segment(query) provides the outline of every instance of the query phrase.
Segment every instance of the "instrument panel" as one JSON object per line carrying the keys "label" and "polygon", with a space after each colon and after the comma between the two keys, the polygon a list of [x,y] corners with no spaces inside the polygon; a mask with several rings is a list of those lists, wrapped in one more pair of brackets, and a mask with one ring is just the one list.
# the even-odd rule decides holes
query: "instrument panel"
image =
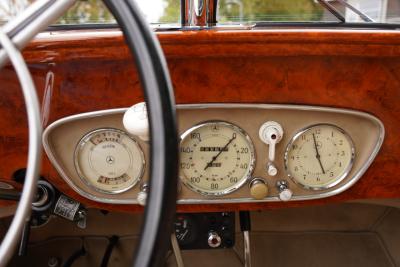
{"label": "instrument panel", "polygon": [[[379,150],[384,138],[384,127],[378,118],[366,113],[349,110],[319,107],[290,105],[238,104],[201,104],[197,105],[178,105],[177,110],[179,130],[181,135],[179,172],[180,180],[178,198],[178,203],[186,204],[205,203],[225,203],[304,200],[328,197],[342,192],[357,182],[373,161]],[[147,140],[126,131],[122,123],[126,109],[113,109],[76,115],[64,118],[53,123],[44,132],[44,144],[47,155],[61,176],[76,192],[89,199],[104,203],[141,203],[140,195],[146,192],[147,188],[149,153],[149,144]]]}

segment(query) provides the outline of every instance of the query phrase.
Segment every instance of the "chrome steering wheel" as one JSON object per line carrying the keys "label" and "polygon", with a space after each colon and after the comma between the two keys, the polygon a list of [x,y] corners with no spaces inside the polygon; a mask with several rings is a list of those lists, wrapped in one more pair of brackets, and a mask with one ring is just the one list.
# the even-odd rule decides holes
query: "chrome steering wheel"
{"label": "chrome steering wheel", "polygon": [[[135,60],[143,88],[149,116],[151,143],[150,180],[150,189],[146,207],[142,232],[133,266],[159,266],[163,264],[165,254],[168,248],[175,212],[178,169],[178,142],[174,98],[173,91],[166,62],[159,44],[147,23],[143,18],[133,0],[103,0],[118,22],[123,32],[127,43]],[[41,144],[41,129],[39,107],[35,89],[27,68],[18,49],[22,49],[37,33],[44,29],[63,14],[77,0],[37,0],[34,4],[14,20],[6,24],[0,31],[0,42],[3,48],[0,52],[0,67],[9,58],[15,67],[24,92],[24,96],[28,114],[29,130],[29,149],[27,171],[21,199],[12,223],[0,247],[0,266],[5,266],[12,256],[16,244],[20,237],[23,225],[30,212],[31,204],[36,188],[37,177],[39,172]]]}

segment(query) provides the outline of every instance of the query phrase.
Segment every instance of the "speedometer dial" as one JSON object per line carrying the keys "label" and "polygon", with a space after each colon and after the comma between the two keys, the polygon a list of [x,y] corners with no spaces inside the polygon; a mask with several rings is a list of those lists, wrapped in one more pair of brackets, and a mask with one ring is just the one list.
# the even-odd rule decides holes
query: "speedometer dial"
{"label": "speedometer dial", "polygon": [[81,139],[75,151],[75,167],[81,179],[88,185],[100,192],[113,194],[123,192],[131,188],[139,181],[143,174],[144,170],[144,156],[142,151],[137,142],[121,130],[108,128],[96,130],[88,134]]}
{"label": "speedometer dial", "polygon": [[190,129],[183,134],[180,146],[180,175],[182,182],[188,186],[192,190],[205,195],[223,195],[234,191],[243,185],[251,175],[254,168],[255,158],[253,145],[249,137],[241,128],[229,123],[220,121],[209,122],[198,125]]}
{"label": "speedometer dial", "polygon": [[297,183],[308,189],[317,190],[329,188],[335,186],[346,177],[352,167],[355,151],[353,143],[350,137],[344,130],[336,126],[328,124],[319,124],[311,126],[295,135],[289,144],[285,156],[285,165],[289,176]]}

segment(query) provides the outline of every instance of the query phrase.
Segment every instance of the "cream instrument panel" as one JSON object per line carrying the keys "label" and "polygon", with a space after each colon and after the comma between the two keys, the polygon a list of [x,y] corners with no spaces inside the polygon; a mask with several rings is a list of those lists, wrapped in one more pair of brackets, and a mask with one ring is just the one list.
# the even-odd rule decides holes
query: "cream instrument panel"
{"label": "cream instrument panel", "polygon": [[[196,105],[177,105],[179,131],[181,135],[179,167],[180,171],[178,203],[225,203],[302,200],[322,198],[341,193],[357,182],[373,161],[379,150],[384,138],[384,127],[380,120],[370,114],[349,110],[309,106],[253,104],[200,104]],[[81,114],[60,119],[49,126],[44,133],[43,138],[46,153],[59,174],[76,192],[89,199],[104,203],[141,203],[148,188],[149,144],[140,137],[126,132],[122,122],[126,109],[114,109]]]}

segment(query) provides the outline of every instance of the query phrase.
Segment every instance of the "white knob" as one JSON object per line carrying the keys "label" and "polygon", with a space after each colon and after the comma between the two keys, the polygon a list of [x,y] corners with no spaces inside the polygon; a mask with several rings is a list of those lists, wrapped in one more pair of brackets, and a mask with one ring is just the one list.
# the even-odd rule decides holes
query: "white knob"
{"label": "white knob", "polygon": [[287,188],[288,189],[283,189],[279,194],[279,196],[280,200],[285,201],[289,201],[291,199],[292,195],[293,194],[291,190]]}
{"label": "white knob", "polygon": [[146,104],[143,102],[136,104],[129,108],[125,113],[123,119],[123,124],[127,132],[133,135],[137,136],[144,141],[148,141],[149,139],[149,125]]}
{"label": "white knob", "polygon": [[279,143],[283,136],[283,130],[282,126],[278,123],[273,121],[268,121],[261,126],[259,130],[259,136],[262,142],[266,143],[269,147],[269,159],[272,163],[275,159],[275,147],[277,143]]}
{"label": "white knob", "polygon": [[140,205],[144,206],[146,205],[147,197],[147,192],[143,191],[140,191],[137,196],[137,200]]}
{"label": "white knob", "polygon": [[276,176],[278,172],[278,171],[274,164],[272,163],[268,163],[267,167],[267,171],[268,175],[272,176]]}

